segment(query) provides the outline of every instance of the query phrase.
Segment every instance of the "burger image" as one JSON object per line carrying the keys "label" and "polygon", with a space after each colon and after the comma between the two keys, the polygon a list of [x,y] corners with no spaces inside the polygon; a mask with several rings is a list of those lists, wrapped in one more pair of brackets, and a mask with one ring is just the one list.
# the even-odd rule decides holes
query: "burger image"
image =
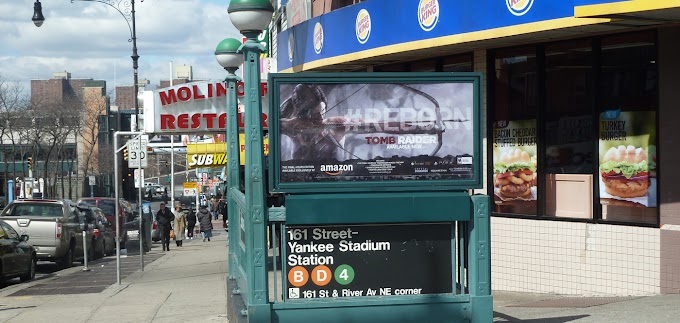
{"label": "burger image", "polygon": [[499,192],[502,196],[514,198],[515,197],[524,197],[531,194],[531,188],[536,185],[535,174],[535,166],[527,152],[516,148],[500,155],[500,161],[494,164],[494,186],[499,188]]}
{"label": "burger image", "polygon": [[604,156],[602,163],[599,168],[606,191],[609,195],[625,198],[641,197],[647,194],[650,184],[649,176],[648,155],[644,149],[631,146],[621,146],[610,148]]}

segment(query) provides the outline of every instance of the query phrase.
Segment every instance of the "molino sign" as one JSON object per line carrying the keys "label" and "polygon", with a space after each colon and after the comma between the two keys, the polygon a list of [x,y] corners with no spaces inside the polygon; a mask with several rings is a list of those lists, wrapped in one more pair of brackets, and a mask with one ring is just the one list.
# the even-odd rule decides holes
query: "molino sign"
{"label": "molino sign", "polygon": [[[152,118],[145,118],[144,127],[145,132],[158,134],[171,133],[223,133],[226,129],[226,123],[227,115],[226,111],[227,89],[226,84],[219,82],[193,82],[157,90],[144,92],[144,115]],[[263,127],[268,127],[267,121],[268,115],[267,111],[268,107],[267,83],[261,83]],[[239,82],[237,86],[237,94],[239,98],[239,127],[243,127],[242,110],[243,83]]]}

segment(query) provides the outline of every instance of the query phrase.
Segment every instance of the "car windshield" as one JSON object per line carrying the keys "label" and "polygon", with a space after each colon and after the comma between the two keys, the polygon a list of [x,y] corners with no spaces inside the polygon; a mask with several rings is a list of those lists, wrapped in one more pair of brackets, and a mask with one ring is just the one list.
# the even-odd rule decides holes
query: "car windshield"
{"label": "car windshield", "polygon": [[115,213],[115,205],[113,201],[111,200],[100,200],[98,204],[98,206],[102,211],[104,214],[109,215],[114,215]]}
{"label": "car windshield", "polygon": [[91,206],[96,206],[96,200],[87,199],[83,199],[78,202],[84,204]]}
{"label": "car windshield", "polygon": [[8,216],[39,216],[54,217],[58,217],[63,215],[61,205],[56,204],[34,203],[23,203],[15,205],[11,210],[11,213],[5,214]]}

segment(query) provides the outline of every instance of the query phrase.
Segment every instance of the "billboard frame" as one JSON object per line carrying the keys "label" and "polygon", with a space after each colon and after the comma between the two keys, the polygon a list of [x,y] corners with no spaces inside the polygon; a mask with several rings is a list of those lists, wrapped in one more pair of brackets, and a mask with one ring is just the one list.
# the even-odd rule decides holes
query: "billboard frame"
{"label": "billboard frame", "polygon": [[[269,122],[270,149],[269,160],[270,172],[269,185],[271,192],[296,193],[332,193],[382,191],[442,191],[474,189],[483,187],[482,174],[484,159],[482,155],[482,139],[483,123],[481,114],[482,96],[482,74],[475,72],[456,73],[436,72],[392,73],[378,72],[359,72],[355,73],[273,73],[269,75],[269,93],[271,94],[269,111],[270,115]],[[472,84],[472,141],[472,179],[444,179],[418,180],[414,179],[388,180],[336,181],[306,182],[281,182],[281,128],[280,123],[281,115],[280,106],[282,102],[281,97],[281,85],[302,83],[322,85],[343,84],[426,84],[449,83],[467,83]]]}

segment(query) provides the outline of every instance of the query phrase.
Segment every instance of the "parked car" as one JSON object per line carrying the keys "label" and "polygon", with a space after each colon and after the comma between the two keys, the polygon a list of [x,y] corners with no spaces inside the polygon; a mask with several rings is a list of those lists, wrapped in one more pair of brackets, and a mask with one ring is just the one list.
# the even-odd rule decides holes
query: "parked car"
{"label": "parked car", "polygon": [[27,243],[29,239],[29,235],[19,235],[10,224],[4,221],[0,220],[0,247],[4,252],[0,252],[0,261],[2,265],[0,268],[0,283],[5,279],[19,277],[22,282],[28,281],[35,278],[37,257],[36,252],[33,246]]}
{"label": "parked car", "polygon": [[[116,234],[115,218],[115,198],[97,197],[92,197],[90,198],[82,198],[78,200],[78,204],[83,203],[96,207],[102,210],[106,216],[107,222],[111,224],[110,228],[113,232],[115,238]],[[133,218],[132,209],[130,203],[120,198],[118,202],[119,206],[118,221],[120,228],[118,235],[120,239],[120,244],[121,248],[124,248],[126,239],[126,231],[123,229],[124,223],[129,221]]]}
{"label": "parked car", "polygon": [[95,215],[94,232],[94,253],[95,259],[115,254],[115,236],[111,228],[111,224],[107,220],[106,216],[102,210],[96,207],[91,207]]}
{"label": "parked car", "polygon": [[86,221],[83,214],[78,211],[76,204],[69,200],[26,199],[12,201],[0,214],[0,218],[8,224],[21,235],[30,235],[38,260],[58,262],[62,267],[70,267],[76,259],[83,259],[82,228]]}

